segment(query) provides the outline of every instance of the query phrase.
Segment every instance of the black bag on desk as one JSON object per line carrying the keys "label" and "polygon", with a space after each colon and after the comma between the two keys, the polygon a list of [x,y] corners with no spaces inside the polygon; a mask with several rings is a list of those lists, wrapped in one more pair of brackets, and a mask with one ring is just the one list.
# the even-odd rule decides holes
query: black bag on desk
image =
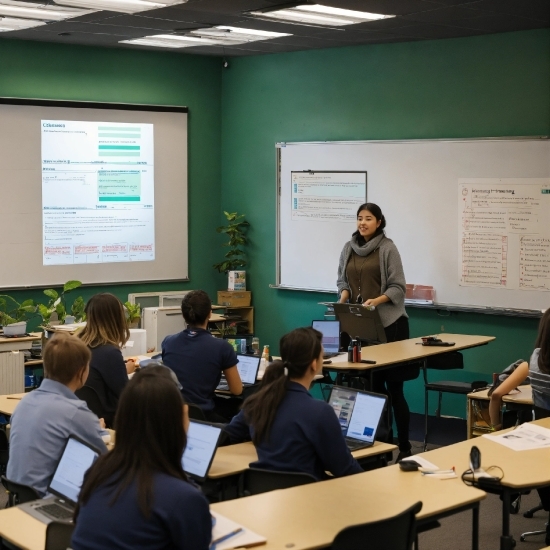
{"label": "black bag on desk", "polygon": [[[496,380],[493,385],[488,392],[488,396],[491,396],[494,390],[512,374],[521,363],[526,362],[522,359],[519,359],[510,365],[499,374]],[[527,384],[531,384],[528,376],[524,383]]]}

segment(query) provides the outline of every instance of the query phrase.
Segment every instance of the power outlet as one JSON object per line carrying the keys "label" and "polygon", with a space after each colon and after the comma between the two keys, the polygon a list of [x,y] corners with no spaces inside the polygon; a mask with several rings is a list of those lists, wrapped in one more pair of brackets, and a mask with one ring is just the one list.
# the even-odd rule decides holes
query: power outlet
{"label": "power outlet", "polygon": [[441,325],[441,332],[444,332],[445,330],[444,325]]}

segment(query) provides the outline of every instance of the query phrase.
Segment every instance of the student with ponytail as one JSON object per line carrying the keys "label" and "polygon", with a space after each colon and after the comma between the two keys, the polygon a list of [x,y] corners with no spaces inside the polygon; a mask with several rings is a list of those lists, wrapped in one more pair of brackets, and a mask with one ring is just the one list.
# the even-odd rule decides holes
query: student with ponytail
{"label": "student with ponytail", "polygon": [[319,479],[326,478],[326,471],[337,477],[358,473],[363,471],[346,446],[338,420],[332,408],[326,402],[312,398],[308,391],[314,377],[322,371],[323,352],[320,332],[308,327],[296,329],[282,337],[280,344],[281,361],[276,361],[267,368],[260,389],[246,400],[241,411],[225,429],[233,443],[251,439],[256,447],[259,460],[250,465],[264,469],[308,473]]}

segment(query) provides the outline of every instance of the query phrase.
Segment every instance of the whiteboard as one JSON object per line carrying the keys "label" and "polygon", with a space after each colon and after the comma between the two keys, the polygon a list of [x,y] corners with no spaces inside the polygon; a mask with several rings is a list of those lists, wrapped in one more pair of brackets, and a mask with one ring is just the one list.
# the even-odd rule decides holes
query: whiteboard
{"label": "whiteboard", "polygon": [[[434,286],[438,304],[518,309],[543,309],[550,306],[550,271],[545,274],[550,258],[546,257],[540,270],[543,275],[534,284],[519,286],[519,274],[506,278],[506,286],[495,284],[486,285],[463,277],[464,212],[460,185],[475,183],[506,187],[539,185],[541,202],[536,215],[536,224],[520,229],[528,233],[536,228],[538,237],[550,236],[550,195],[543,192],[550,184],[550,142],[545,138],[499,139],[289,143],[276,144],[278,160],[278,206],[277,286],[283,288],[335,292],[339,256],[344,245],[356,228],[355,219],[324,220],[293,219],[292,174],[323,171],[348,172],[366,172],[368,181],[367,199],[381,207],[387,221],[386,235],[394,241],[401,255],[407,283]],[[504,255],[509,274],[522,263],[523,249],[515,245],[507,248]],[[542,251],[550,252],[550,246]]]}
{"label": "whiteboard", "polygon": [[[86,284],[175,280],[188,279],[187,154],[187,108],[179,107],[28,100],[1,98],[0,104],[0,218],[3,224],[0,233],[0,287],[8,288],[59,285],[74,278]],[[42,121],[89,121],[104,122],[112,126],[117,123],[152,125],[154,136],[154,242],[155,246],[154,261],[130,261],[130,253],[127,261],[68,263],[64,265],[43,265],[43,225],[41,139]],[[113,216],[114,226],[122,215],[117,210]]]}

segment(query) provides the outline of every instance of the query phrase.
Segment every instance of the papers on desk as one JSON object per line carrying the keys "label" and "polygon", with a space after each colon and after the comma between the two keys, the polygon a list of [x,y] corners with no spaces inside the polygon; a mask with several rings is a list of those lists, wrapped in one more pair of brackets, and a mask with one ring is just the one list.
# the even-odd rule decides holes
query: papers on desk
{"label": "papers on desk", "polygon": [[446,479],[453,478],[457,477],[454,469],[443,470],[423,457],[417,455],[413,455],[402,460],[402,462],[411,461],[415,462],[420,465],[419,471],[425,476],[434,479]]}
{"label": "papers on desk", "polygon": [[535,424],[529,423],[525,423],[513,430],[495,435],[491,434],[486,434],[483,436],[488,438],[495,442],[517,451],[527,450],[531,450],[550,447],[550,429],[544,428]]}
{"label": "papers on desk", "polygon": [[225,517],[218,513],[211,511],[211,515],[215,520],[212,532],[212,543],[209,550],[230,550],[235,548],[239,548],[256,546],[267,543],[266,538]]}

